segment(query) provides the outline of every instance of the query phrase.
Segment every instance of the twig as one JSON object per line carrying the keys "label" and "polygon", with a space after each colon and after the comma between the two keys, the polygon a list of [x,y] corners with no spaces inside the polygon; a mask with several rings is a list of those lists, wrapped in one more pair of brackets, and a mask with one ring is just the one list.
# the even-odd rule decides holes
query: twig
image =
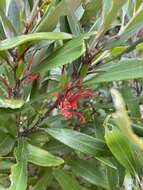
{"label": "twig", "polygon": [[[19,99],[20,97],[20,87],[21,81],[16,79],[15,80],[15,84],[13,92],[13,96],[15,99]],[[15,76],[15,78],[16,78],[16,77]]]}
{"label": "twig", "polygon": [[49,4],[52,2],[50,0],[48,1],[44,1],[40,7],[38,7],[38,6],[40,2],[40,0],[37,0],[35,3],[30,16],[28,24],[27,22],[26,25],[25,29],[23,33],[26,34],[28,33],[31,27],[34,20],[39,12],[41,12],[43,8],[45,5],[46,4],[48,3]]}
{"label": "twig", "polygon": [[38,126],[42,124],[45,119],[49,116],[53,109],[57,107],[58,101],[57,99],[55,102],[49,109],[46,113],[43,113],[45,114],[40,117],[39,118],[37,122],[29,129],[25,129],[23,132],[22,131],[20,135],[22,136],[26,136],[34,132],[41,131],[42,129],[37,127],[40,127]]}
{"label": "twig", "polygon": [[55,102],[43,116],[38,119],[38,120],[33,127],[34,127],[34,128],[39,126],[50,114],[53,109],[57,107],[58,101],[57,99]]}
{"label": "twig", "polygon": [[25,30],[22,32],[25,34],[27,34],[29,31],[31,27],[33,22],[37,15],[39,11],[39,8],[37,11],[37,8],[40,2],[40,0],[36,0],[36,1],[33,8],[30,16],[29,21],[26,25]]}
{"label": "twig", "polygon": [[30,69],[32,65],[34,56],[35,56],[36,52],[37,51],[34,51],[31,56],[29,60],[26,68],[24,73],[26,74],[26,72],[27,74]]}

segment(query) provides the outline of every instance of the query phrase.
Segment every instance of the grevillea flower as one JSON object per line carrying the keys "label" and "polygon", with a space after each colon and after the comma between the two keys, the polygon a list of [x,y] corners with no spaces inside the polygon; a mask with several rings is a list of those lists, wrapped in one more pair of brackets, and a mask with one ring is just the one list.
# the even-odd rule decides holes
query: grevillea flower
{"label": "grevillea flower", "polygon": [[39,80],[40,78],[40,76],[37,72],[36,74],[32,74],[28,75],[24,81],[25,84],[28,84],[34,81],[35,80]]}
{"label": "grevillea flower", "polygon": [[85,123],[85,119],[83,115],[79,112],[75,110],[78,108],[78,104],[77,104],[79,99],[88,97],[92,97],[94,95],[92,91],[90,89],[78,88],[77,88],[81,80],[78,80],[75,84],[71,83],[68,84],[63,93],[59,94],[58,95],[58,107],[61,111],[65,119],[70,119],[74,116],[78,116],[79,118],[79,120],[77,124],[81,124]]}

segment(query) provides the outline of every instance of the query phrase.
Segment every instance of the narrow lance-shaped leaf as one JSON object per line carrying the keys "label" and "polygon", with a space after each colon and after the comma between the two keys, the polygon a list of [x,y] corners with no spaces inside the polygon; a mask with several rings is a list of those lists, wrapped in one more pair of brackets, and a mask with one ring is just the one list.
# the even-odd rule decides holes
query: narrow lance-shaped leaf
{"label": "narrow lance-shaped leaf", "polygon": [[117,125],[124,134],[125,134],[126,138],[133,142],[133,143],[137,145],[138,148],[142,151],[143,151],[143,142],[141,138],[136,135],[133,131],[131,127],[131,122],[129,118],[128,114],[126,110],[125,104],[122,97],[118,91],[114,89],[111,89],[111,94],[113,98],[114,106],[115,104],[116,111],[113,115],[113,117]]}
{"label": "narrow lance-shaped leaf", "polygon": [[128,23],[123,27],[121,29],[119,32],[119,33],[116,37],[116,39],[111,40],[111,42],[110,43],[106,45],[106,49],[112,48],[125,43],[128,39],[132,37],[134,33],[143,27],[142,18],[143,20],[143,2],[138,9]]}
{"label": "narrow lance-shaped leaf", "polygon": [[[127,0],[119,0],[121,1],[113,0],[107,0],[109,1],[104,0],[103,3],[103,12],[101,24],[99,29],[95,40],[99,39],[109,27],[116,18],[119,12],[126,1]],[[94,46],[94,41],[93,44]]]}
{"label": "narrow lance-shaped leaf", "polygon": [[6,37],[2,23],[0,21],[0,40],[2,40],[6,38]]}
{"label": "narrow lance-shaped leaf", "polygon": [[58,5],[54,6],[56,5],[53,6],[54,3],[52,4],[51,5],[43,17],[43,18],[36,28],[35,27],[34,31],[39,32],[43,32],[52,31],[56,26],[60,17],[66,15],[68,15],[68,11],[71,9],[73,9],[75,11],[77,9],[81,2],[81,0],[63,0],[59,2]]}
{"label": "narrow lance-shaped leaf", "polygon": [[11,171],[12,174],[11,179],[11,185],[9,189],[10,190],[26,190],[27,186],[27,180],[28,176],[27,171],[27,147],[26,143],[24,139],[19,139],[18,144],[18,146],[15,150],[15,155],[17,162],[16,164],[12,166]]}
{"label": "narrow lance-shaped leaf", "polygon": [[13,148],[15,143],[15,139],[9,134],[4,132],[1,130],[0,131],[0,156],[2,156],[6,155],[11,152]]}
{"label": "narrow lance-shaped leaf", "polygon": [[72,37],[72,35],[67,33],[55,32],[43,32],[39,33],[36,33],[24,35],[19,36],[11,38],[12,39],[7,39],[0,42],[0,51],[1,51],[13,48],[17,46],[21,45],[25,43],[34,41],[39,40],[60,40],[71,39]]}
{"label": "narrow lance-shaped leaf", "polygon": [[143,17],[143,3],[142,3],[136,12],[131,19],[127,24],[128,25],[124,25],[126,26],[120,30],[119,35],[119,36],[122,40],[122,41],[126,40],[131,37],[134,33],[136,31],[140,29],[140,27],[141,29],[143,25],[142,21]]}
{"label": "narrow lance-shaped leaf", "polygon": [[21,25],[20,18],[20,10],[16,1],[17,0],[11,0],[10,4],[9,5],[8,16],[10,20],[17,32],[21,31],[20,30]]}
{"label": "narrow lance-shaped leaf", "polygon": [[42,189],[46,188],[47,184],[48,185],[50,178],[51,180],[52,174],[50,170],[46,168],[47,169],[43,171],[42,169],[42,176],[41,174],[39,178],[36,182],[36,183],[32,188],[32,190],[44,190]]}
{"label": "narrow lance-shaped leaf", "polygon": [[117,64],[114,64],[110,67],[106,69],[106,67],[101,68],[101,71],[103,71],[93,77],[89,80],[84,83],[88,85],[89,85],[97,83],[103,83],[122,80],[127,80],[139,78],[143,77],[143,66],[142,59],[126,59],[128,60],[121,61]]}
{"label": "narrow lance-shaped leaf", "polygon": [[126,85],[122,88],[122,93],[127,105],[129,111],[131,116],[134,117],[140,117],[139,102],[140,101],[136,100],[134,95],[131,89],[131,88],[128,87],[128,84],[124,84]]}
{"label": "narrow lance-shaped leaf", "polygon": [[52,166],[56,166],[60,165],[64,163],[64,160],[51,154],[45,150],[42,149],[38,147],[34,146],[30,144],[29,143],[27,147],[28,153],[28,161],[37,165],[48,167]]}
{"label": "narrow lance-shaped leaf", "polygon": [[8,18],[5,14],[5,13],[1,8],[0,6],[0,17],[2,18],[0,18],[2,22],[5,32],[5,34],[9,36],[10,35],[11,37],[10,33],[12,33],[15,37],[17,34],[14,27]]}
{"label": "narrow lance-shaped leaf", "polygon": [[128,139],[126,137],[119,129],[114,126],[113,125],[111,130],[111,126],[107,126],[109,125],[108,123],[106,127],[105,130],[105,140],[109,148],[115,157],[119,162],[119,163],[123,165],[130,174],[135,175],[136,171],[135,166],[135,159],[133,155],[133,150],[132,152],[131,145],[129,143]]}
{"label": "narrow lance-shaped leaf", "polygon": [[74,131],[69,129],[50,128],[45,130],[47,132],[53,137],[66,145],[74,149],[84,153],[90,154],[94,156],[105,156],[110,155],[110,153],[106,145],[102,140],[98,139],[95,138],[79,132]]}
{"label": "narrow lance-shaped leaf", "polygon": [[89,21],[91,18],[96,16],[101,7],[102,3],[103,2],[99,0],[95,0],[90,2],[86,5],[84,13],[82,20],[85,22],[85,21]]}
{"label": "narrow lance-shaped leaf", "polygon": [[119,176],[118,171],[110,167],[107,167],[107,175],[106,173],[108,180],[108,184],[110,185],[108,185],[110,190],[115,190],[118,185],[119,187],[118,183],[119,185]]}
{"label": "narrow lance-shaped leaf", "polygon": [[69,175],[65,172],[60,170],[55,170],[54,173],[54,175],[56,179],[60,185],[63,190],[68,190],[66,189],[71,190],[83,190],[79,183],[77,182],[75,178]]}
{"label": "narrow lance-shaped leaf", "polygon": [[108,189],[108,184],[106,174],[101,170],[97,166],[97,162],[95,160],[91,161],[85,160],[74,160],[69,163],[72,169],[76,175],[80,176],[84,179],[92,184],[99,186],[103,188]]}
{"label": "narrow lance-shaped leaf", "polygon": [[[102,28],[103,26],[104,31],[106,31],[110,25],[116,18],[123,5],[125,4],[126,0],[122,0],[118,1],[116,0],[112,0],[111,6],[108,12],[106,12],[108,13],[104,15],[105,17],[103,19],[103,23],[101,27]],[[104,0],[106,1],[103,2],[108,4],[108,1]]]}
{"label": "narrow lance-shaped leaf", "polygon": [[80,38],[76,38],[66,43],[64,46],[57,50],[46,59],[43,63],[39,65],[35,68],[33,68],[33,72],[37,71],[44,72],[52,68],[58,67],[66,64],[71,63],[82,55],[85,51],[85,46],[84,42],[83,37],[78,37]]}

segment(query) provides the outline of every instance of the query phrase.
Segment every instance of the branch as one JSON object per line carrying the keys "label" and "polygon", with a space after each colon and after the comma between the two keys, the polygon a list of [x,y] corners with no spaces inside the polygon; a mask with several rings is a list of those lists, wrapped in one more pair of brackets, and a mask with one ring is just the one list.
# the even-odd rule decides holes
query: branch
{"label": "branch", "polygon": [[55,107],[56,109],[58,102],[58,100],[56,100],[54,104],[50,107],[48,111],[40,117],[39,118],[37,122],[29,129],[26,129],[22,132],[21,132],[20,136],[26,136],[34,132],[40,131],[43,129],[39,128],[38,128],[50,114]]}
{"label": "branch", "polygon": [[31,27],[33,22],[37,15],[39,11],[39,8],[37,11],[37,8],[40,2],[40,0],[37,0],[34,5],[29,19],[28,23],[27,23],[24,31],[22,32],[25,34],[27,34],[29,31]]}

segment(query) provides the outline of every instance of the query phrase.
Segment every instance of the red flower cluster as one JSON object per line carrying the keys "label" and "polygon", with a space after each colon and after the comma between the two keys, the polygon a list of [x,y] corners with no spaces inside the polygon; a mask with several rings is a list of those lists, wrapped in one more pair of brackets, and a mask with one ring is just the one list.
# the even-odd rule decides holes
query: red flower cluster
{"label": "red flower cluster", "polygon": [[77,90],[78,84],[82,81],[78,80],[75,84],[71,83],[68,84],[63,93],[58,95],[58,107],[61,111],[63,115],[66,119],[69,119],[73,117],[74,116],[78,116],[79,118],[78,125],[81,124],[85,123],[85,119],[83,115],[79,112],[75,111],[78,107],[77,103],[80,98],[88,97],[92,97],[94,95],[92,91],[90,89],[78,88]]}
{"label": "red flower cluster", "polygon": [[32,74],[28,75],[24,81],[25,84],[28,84],[34,81],[35,80],[39,80],[40,78],[40,76],[37,72],[36,74]]}

